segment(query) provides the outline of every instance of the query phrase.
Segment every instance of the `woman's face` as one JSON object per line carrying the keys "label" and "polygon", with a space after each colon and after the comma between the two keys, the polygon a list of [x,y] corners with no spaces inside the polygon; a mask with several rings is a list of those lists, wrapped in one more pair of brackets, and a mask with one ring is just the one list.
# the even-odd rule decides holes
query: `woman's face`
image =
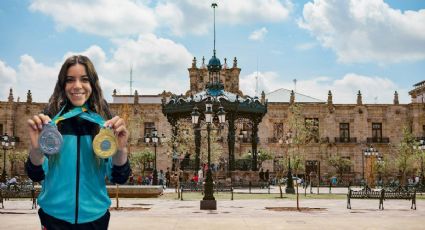
{"label": "woman's face", "polygon": [[67,74],[65,81],[65,89],[66,95],[69,101],[75,106],[82,106],[87,101],[91,94],[92,90],[89,79],[86,72],[84,65],[78,64],[72,66],[68,69]]}

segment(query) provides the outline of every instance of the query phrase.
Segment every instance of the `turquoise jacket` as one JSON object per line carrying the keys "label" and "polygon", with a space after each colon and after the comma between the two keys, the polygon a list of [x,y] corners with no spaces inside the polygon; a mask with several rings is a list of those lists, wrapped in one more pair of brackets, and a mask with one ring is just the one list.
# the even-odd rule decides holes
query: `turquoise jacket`
{"label": "turquoise jacket", "polygon": [[42,190],[38,197],[38,203],[44,212],[56,218],[72,223],[84,223],[93,221],[104,215],[110,206],[111,202],[106,190],[105,177],[111,178],[112,167],[112,159],[101,159],[96,157],[92,149],[93,131],[98,126],[80,118],[72,118],[62,121],[59,130],[63,137],[63,145],[59,154],[45,158],[42,168],[44,172],[44,180],[41,182],[42,186]]}

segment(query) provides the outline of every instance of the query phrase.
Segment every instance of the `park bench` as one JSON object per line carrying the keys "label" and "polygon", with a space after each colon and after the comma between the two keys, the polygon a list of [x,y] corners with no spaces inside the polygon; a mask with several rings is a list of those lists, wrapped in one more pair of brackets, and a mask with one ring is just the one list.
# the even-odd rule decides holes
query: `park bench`
{"label": "park bench", "polygon": [[240,188],[238,189],[248,188],[249,192],[250,195],[252,192],[251,190],[255,188],[263,189],[267,189],[268,190],[268,194],[270,194],[270,183],[268,182],[257,181],[253,182],[252,181],[248,181],[248,183],[246,182],[233,182],[233,188]]}
{"label": "park bench", "polygon": [[35,209],[37,205],[36,196],[36,192],[32,182],[28,182],[24,183],[20,183],[8,185],[8,186],[1,189],[0,190],[0,202],[3,209],[4,207],[4,201],[9,199],[12,198],[31,198],[32,202],[32,209]]}
{"label": "park bench", "polygon": [[[179,187],[180,195],[180,199],[183,200],[183,193],[186,192],[201,192],[203,195],[204,191],[204,185],[197,183],[189,182],[191,183],[180,183],[180,189]],[[219,183],[215,184],[214,185],[214,190],[216,193],[221,192],[230,192],[231,194],[231,200],[233,200],[233,187],[225,184]]]}
{"label": "park bench", "polygon": [[350,200],[353,199],[379,199],[379,209],[382,210],[384,209],[383,202],[384,200],[389,199],[397,199],[412,200],[411,210],[412,209],[416,210],[416,191],[399,190],[393,191],[387,191],[383,189],[379,191],[373,191],[370,189],[366,187],[367,188],[357,191],[356,191],[349,189],[347,196],[347,209],[351,209],[351,204]]}

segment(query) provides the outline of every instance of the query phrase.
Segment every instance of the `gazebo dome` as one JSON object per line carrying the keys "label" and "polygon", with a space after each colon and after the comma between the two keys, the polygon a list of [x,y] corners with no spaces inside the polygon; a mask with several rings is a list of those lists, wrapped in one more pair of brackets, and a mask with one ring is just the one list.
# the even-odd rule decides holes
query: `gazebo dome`
{"label": "gazebo dome", "polygon": [[220,71],[222,67],[220,60],[214,55],[216,54],[214,54],[211,59],[210,59],[208,64],[207,67],[209,71]]}

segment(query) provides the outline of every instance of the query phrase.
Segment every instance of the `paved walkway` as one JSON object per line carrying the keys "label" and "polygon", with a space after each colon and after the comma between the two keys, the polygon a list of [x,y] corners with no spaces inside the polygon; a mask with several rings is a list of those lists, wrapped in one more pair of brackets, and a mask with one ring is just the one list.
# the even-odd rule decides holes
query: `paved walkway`
{"label": "paved walkway", "polygon": [[[280,229],[405,229],[425,229],[425,200],[417,200],[417,210],[410,210],[411,202],[406,200],[392,200],[384,201],[385,210],[378,210],[378,200],[352,200],[352,210],[346,209],[346,200],[309,199],[305,201],[301,195],[301,207],[320,208],[324,209],[306,212],[290,211],[273,211],[265,208],[270,207],[295,207],[296,201],[287,199],[247,200],[219,200],[217,211],[205,211],[199,209],[199,201],[186,201],[155,199],[120,199],[120,207],[142,207],[147,210],[131,211],[111,211],[110,229],[171,229],[180,230],[193,229],[212,230],[265,229],[269,230]],[[30,210],[31,204],[30,200],[20,200],[5,201],[5,209],[0,209],[0,229],[14,230],[19,229],[40,229],[38,217],[35,210]]]}

